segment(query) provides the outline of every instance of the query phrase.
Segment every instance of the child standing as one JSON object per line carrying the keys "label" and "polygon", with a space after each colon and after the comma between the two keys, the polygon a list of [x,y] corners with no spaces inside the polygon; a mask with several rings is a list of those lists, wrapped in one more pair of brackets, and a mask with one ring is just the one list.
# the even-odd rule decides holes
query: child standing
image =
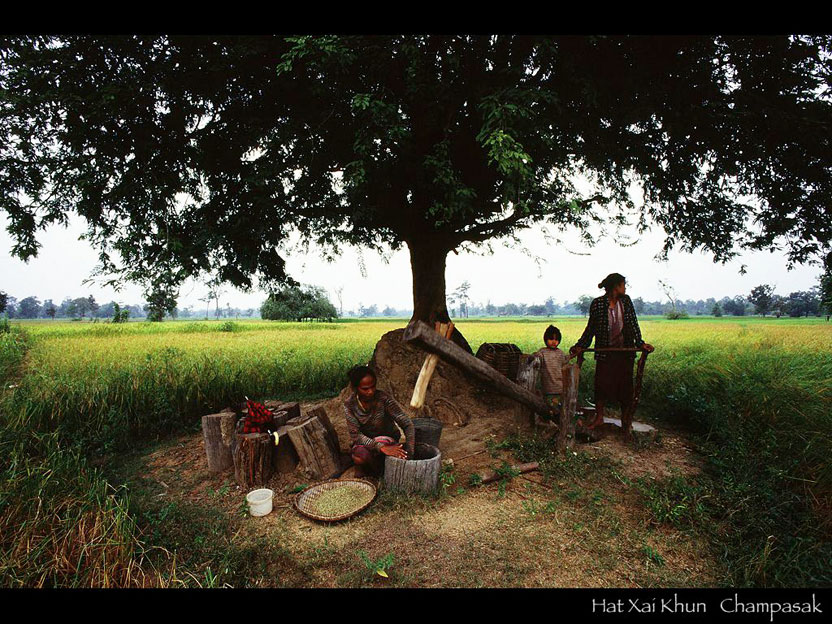
{"label": "child standing", "polygon": [[553,325],[549,325],[543,334],[544,342],[546,346],[534,354],[541,359],[540,376],[544,399],[550,409],[550,418],[559,417],[562,391],[562,367],[568,363],[568,356],[558,348],[562,336],[560,330]]}

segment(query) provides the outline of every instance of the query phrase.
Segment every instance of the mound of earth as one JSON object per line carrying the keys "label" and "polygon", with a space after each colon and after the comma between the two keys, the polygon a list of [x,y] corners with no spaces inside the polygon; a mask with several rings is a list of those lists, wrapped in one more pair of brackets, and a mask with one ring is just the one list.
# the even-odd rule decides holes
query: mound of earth
{"label": "mound of earth", "polygon": [[[426,355],[424,351],[402,341],[403,328],[386,333],[377,344],[370,364],[377,373],[379,388],[391,394],[411,417],[430,417],[439,419],[444,425],[440,443],[443,459],[453,459],[460,484],[466,481],[469,475],[497,465],[502,461],[517,463],[509,451],[488,446],[488,441],[499,442],[512,434],[531,435],[534,431],[528,412],[513,401],[484,387],[457,368],[440,360],[428,387],[424,408],[419,412],[410,407],[412,392]],[[609,435],[591,444],[580,444],[578,448],[594,457],[607,457],[619,466],[622,473],[631,478],[646,476],[661,478],[676,474],[691,475],[702,471],[702,459],[682,436],[659,425],[661,442],[641,453],[615,435]],[[228,476],[207,473],[202,432],[184,437],[173,445],[152,453],[148,467],[150,471],[164,473],[163,479],[170,478],[166,471],[174,470],[181,475],[191,475],[198,483],[192,494],[209,487],[219,488]],[[321,401],[301,403],[301,412],[306,413],[316,407],[324,408],[337,433],[343,461],[347,462],[351,444],[342,405],[352,390],[347,386],[335,397]],[[280,493],[309,480],[299,468],[291,473],[276,473],[267,486]],[[529,478],[535,481],[541,477],[531,474]],[[343,476],[351,476],[350,468]]]}
{"label": "mound of earth", "polygon": [[[486,440],[493,438],[500,440],[513,433],[531,432],[532,426],[526,411],[515,402],[486,388],[459,369],[440,360],[431,379],[422,410],[416,410],[409,406],[413,391],[427,352],[402,341],[403,329],[397,329],[383,335],[377,344],[369,365],[376,371],[378,388],[390,394],[411,418],[436,418],[443,423],[440,447],[445,458],[458,458],[484,449]],[[343,452],[348,452],[350,441],[342,405],[352,391],[348,384],[337,397],[318,404],[325,409],[337,432]]]}

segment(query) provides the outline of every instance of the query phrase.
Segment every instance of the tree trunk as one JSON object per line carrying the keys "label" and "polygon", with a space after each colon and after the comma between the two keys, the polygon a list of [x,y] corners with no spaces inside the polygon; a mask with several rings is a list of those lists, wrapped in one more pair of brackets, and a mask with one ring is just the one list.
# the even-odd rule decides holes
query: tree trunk
{"label": "tree trunk", "polygon": [[[449,250],[443,245],[439,243],[427,233],[422,240],[407,242],[410,251],[413,286],[413,302],[414,308],[412,320],[419,320],[433,327],[435,322],[446,323],[450,321],[446,301],[446,284],[445,280],[446,258]],[[455,328],[450,340],[470,353],[474,353],[464,336]]]}

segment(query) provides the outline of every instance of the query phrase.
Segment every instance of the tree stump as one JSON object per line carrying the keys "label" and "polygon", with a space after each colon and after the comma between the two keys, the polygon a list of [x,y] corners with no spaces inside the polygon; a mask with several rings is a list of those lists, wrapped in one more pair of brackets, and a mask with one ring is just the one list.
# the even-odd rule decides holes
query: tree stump
{"label": "tree stump", "polygon": [[235,477],[238,484],[245,488],[264,485],[271,477],[274,472],[274,454],[275,448],[273,439],[269,434],[261,433],[242,434],[236,433],[233,451],[233,458]]}
{"label": "tree stump", "polygon": [[288,427],[287,433],[298,456],[301,466],[313,479],[326,479],[340,472],[340,458],[338,446],[333,447],[329,433],[316,415],[305,419],[299,424]]}
{"label": "tree stump", "polygon": [[437,489],[439,473],[441,466],[442,455],[437,447],[424,444],[416,444],[413,459],[405,460],[386,455],[383,481],[386,489],[408,492],[434,493]]}
{"label": "tree stump", "polygon": [[233,463],[232,450],[236,417],[233,411],[202,416],[202,426],[208,467],[209,471],[217,473],[232,469]]}
{"label": "tree stump", "polygon": [[340,442],[336,431],[323,407],[318,406],[311,409],[306,413],[310,417],[317,417],[326,430],[330,445],[335,451],[337,456],[340,449]]}
{"label": "tree stump", "polygon": [[299,462],[298,456],[288,435],[289,426],[282,426],[277,429],[279,442],[275,450],[275,460],[274,460],[276,471],[280,473],[286,473],[294,471]]}

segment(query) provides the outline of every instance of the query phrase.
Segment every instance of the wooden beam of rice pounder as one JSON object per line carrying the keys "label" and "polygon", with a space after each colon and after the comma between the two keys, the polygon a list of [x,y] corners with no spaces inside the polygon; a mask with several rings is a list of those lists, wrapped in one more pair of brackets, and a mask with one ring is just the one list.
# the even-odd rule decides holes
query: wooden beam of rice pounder
{"label": "wooden beam of rice pounder", "polygon": [[[417,410],[423,408],[428,385],[440,358],[434,354],[428,354],[425,359],[415,386],[411,401],[410,406]],[[452,335],[454,328],[453,322],[445,323],[436,322],[435,329],[437,333],[447,339]]]}
{"label": "wooden beam of rice pounder", "polygon": [[411,343],[429,352],[437,355],[442,359],[467,372],[489,385],[491,389],[529,407],[539,413],[545,415],[549,413],[549,409],[543,398],[538,396],[510,380],[486,363],[470,354],[450,340],[444,339],[423,322],[418,320],[410,322],[405,330],[403,338],[405,342]]}

